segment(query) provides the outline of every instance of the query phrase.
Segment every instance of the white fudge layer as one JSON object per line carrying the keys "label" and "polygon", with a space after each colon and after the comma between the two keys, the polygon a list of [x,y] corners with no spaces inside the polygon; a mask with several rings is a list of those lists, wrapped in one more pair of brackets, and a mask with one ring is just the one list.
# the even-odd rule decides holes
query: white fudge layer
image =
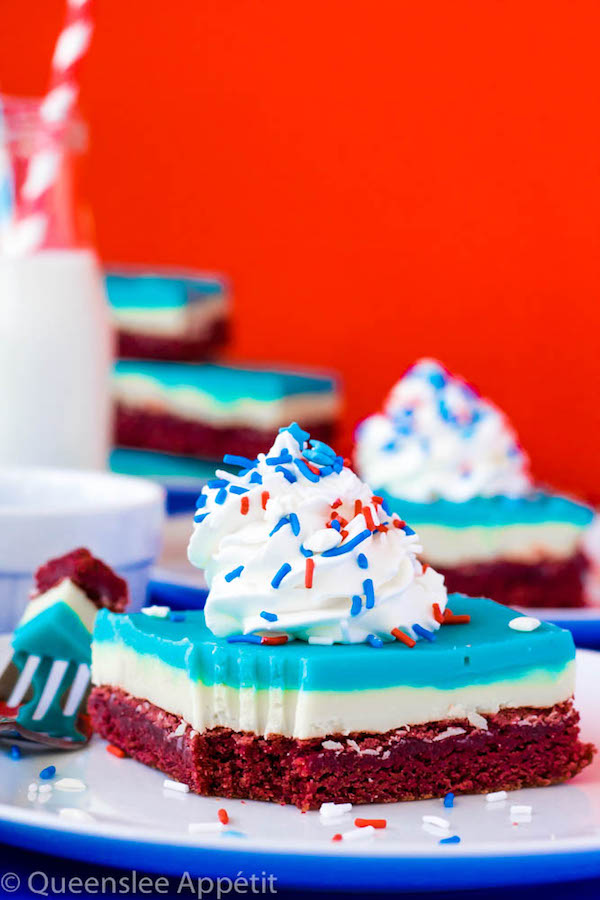
{"label": "white fudge layer", "polygon": [[136,308],[112,308],[112,314],[118,327],[124,331],[142,335],[166,337],[189,337],[196,338],[206,332],[214,322],[223,318],[227,311],[226,299],[219,297],[215,298],[192,303],[178,307]]}
{"label": "white fudge layer", "polygon": [[18,626],[23,625],[58,603],[64,603],[74,612],[88,631],[92,633],[98,608],[77,585],[68,578],[65,578],[51,589],[29,601]]}
{"label": "white fudge layer", "polygon": [[558,560],[569,558],[580,550],[585,529],[570,523],[539,523],[496,526],[475,526],[455,528],[432,524],[415,524],[423,549],[423,557],[433,566],[454,566],[462,564],[490,562],[499,559],[535,564],[547,558]]}
{"label": "white fudge layer", "polygon": [[545,670],[532,670],[527,676],[445,690],[432,687],[398,687],[357,692],[283,690],[279,688],[261,689],[246,688],[238,689],[220,685],[209,686],[190,680],[185,671],[170,666],[151,655],[141,655],[130,649],[107,642],[97,642],[92,646],[92,680],[95,685],[107,685],[149,702],[183,719],[199,732],[219,726],[261,735],[274,734],[303,739],[358,732],[383,733],[396,728],[448,719],[468,719],[476,727],[486,727],[481,717],[493,714],[503,708],[536,707],[547,708],[571,698],[574,688],[575,664],[571,661],[555,674]]}

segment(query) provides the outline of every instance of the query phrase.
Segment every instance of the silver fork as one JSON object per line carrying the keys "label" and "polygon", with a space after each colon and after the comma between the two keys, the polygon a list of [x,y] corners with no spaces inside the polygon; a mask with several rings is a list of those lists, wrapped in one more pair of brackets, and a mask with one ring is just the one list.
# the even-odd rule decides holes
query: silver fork
{"label": "silver fork", "polygon": [[[0,649],[0,739],[55,747],[61,749],[77,749],[89,740],[89,735],[75,729],[75,720],[88,688],[90,680],[90,668],[87,664],[30,655],[21,660],[16,660],[12,649],[9,645],[5,650]],[[62,717],[66,731],[73,733],[73,738],[57,738],[44,731],[44,720],[48,715]],[[34,675],[48,668],[45,679],[34,684]],[[68,693],[62,707],[61,700],[68,688]]]}

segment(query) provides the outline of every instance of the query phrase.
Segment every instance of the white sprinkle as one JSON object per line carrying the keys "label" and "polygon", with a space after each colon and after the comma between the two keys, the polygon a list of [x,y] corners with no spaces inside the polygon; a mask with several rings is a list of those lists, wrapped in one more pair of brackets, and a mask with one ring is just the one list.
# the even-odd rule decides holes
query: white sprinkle
{"label": "white sprinkle", "polygon": [[447,837],[449,833],[449,829],[444,827],[444,828],[434,824],[424,822],[422,824],[422,828],[426,833],[430,834],[435,837],[442,838]]}
{"label": "white sprinkle", "polygon": [[321,743],[322,749],[329,750],[333,750],[340,751],[344,749],[343,744],[339,742],[331,740],[327,740]]}
{"label": "white sprinkle", "polygon": [[165,779],[163,782],[163,789],[171,790],[183,793],[187,793],[191,790],[187,784],[176,781],[169,779]]}
{"label": "white sprinkle", "polygon": [[47,802],[51,799],[51,795],[47,793],[38,796],[38,802],[42,804]]}
{"label": "white sprinkle", "polygon": [[165,606],[155,605],[142,608],[141,612],[148,616],[161,618],[165,618],[169,615],[171,611],[169,607]]}
{"label": "white sprinkle", "polygon": [[375,828],[370,825],[361,828],[357,828],[353,830],[342,833],[342,839],[348,841],[365,839],[365,838],[373,836],[375,833]]}
{"label": "white sprinkle", "polygon": [[523,632],[530,632],[536,629],[541,625],[541,621],[535,617],[525,616],[521,616],[511,619],[508,624],[511,629]]}
{"label": "white sprinkle", "polygon": [[28,792],[31,793],[37,793],[39,788],[39,787],[38,783],[34,782],[29,784],[28,788]]}
{"label": "white sprinkle", "polygon": [[182,720],[178,727],[172,732],[167,736],[167,739],[171,739],[179,737],[184,735],[187,727],[187,723]]}
{"label": "white sprinkle", "polygon": [[491,803],[505,800],[508,796],[506,791],[499,791],[495,792],[492,792],[486,795],[486,801]]}
{"label": "white sprinkle", "polygon": [[332,818],[340,816],[350,812],[352,809],[352,803],[342,803],[338,804],[329,802],[331,803],[322,803],[319,811],[321,816],[324,818]]}
{"label": "white sprinkle", "polygon": [[488,730],[488,723],[485,717],[474,711],[468,711],[467,718],[470,724],[475,728],[482,730]]}
{"label": "white sprinkle", "polygon": [[219,821],[209,821],[207,822],[193,822],[188,824],[188,831],[190,834],[207,833],[214,833],[223,831],[225,827],[224,824]]}
{"label": "white sprinkle", "polygon": [[432,815],[423,815],[422,818],[423,823],[432,825],[436,826],[440,828],[449,829],[450,827],[450,822],[446,819],[438,816]]}
{"label": "white sprinkle", "polygon": [[87,786],[84,782],[79,779],[73,778],[60,778],[54,785],[55,789],[61,791],[69,791],[73,792],[86,790]]}
{"label": "white sprinkle", "polygon": [[512,805],[510,808],[510,812],[511,816],[518,815],[531,815],[532,811],[532,806],[526,805]]}
{"label": "white sprinkle", "polygon": [[52,785],[48,784],[43,784],[38,787],[39,794],[50,793],[53,789]]}
{"label": "white sprinkle", "polygon": [[322,636],[311,636],[307,639],[309,644],[322,645],[333,645],[333,638],[326,637]]}
{"label": "white sprinkle", "polygon": [[77,808],[62,808],[58,811],[60,817],[73,822],[91,822],[95,821],[92,815],[85,811]]}
{"label": "white sprinkle", "polygon": [[459,727],[448,727],[445,731],[440,733],[433,738],[433,742],[444,740],[451,737],[466,733],[466,729]]}

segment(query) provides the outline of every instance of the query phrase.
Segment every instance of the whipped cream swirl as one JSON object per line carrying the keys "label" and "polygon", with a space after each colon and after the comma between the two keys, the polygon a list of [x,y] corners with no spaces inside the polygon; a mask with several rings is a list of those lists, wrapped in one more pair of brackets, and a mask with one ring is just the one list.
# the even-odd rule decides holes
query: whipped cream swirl
{"label": "whipped cream swirl", "polygon": [[367,418],[358,428],[356,438],[356,463],[360,475],[377,489],[382,489],[397,497],[416,502],[430,502],[439,499],[462,502],[477,496],[522,496],[531,490],[528,458],[520,446],[516,434],[501,411],[463,380],[452,375],[437,361],[423,359],[410,368],[389,394],[382,412]]}
{"label": "whipped cream swirl", "polygon": [[226,455],[225,462],[241,466],[238,476],[220,471],[201,491],[188,553],[191,564],[204,569],[210,589],[205,610],[207,626],[218,636],[259,641],[278,635],[324,643],[351,643],[367,641],[376,647],[397,638],[409,644],[420,638],[433,639],[447,603],[442,575],[421,564],[416,555],[421,549],[416,533],[384,505],[331,448],[313,439],[295,423],[280,432],[271,450],[254,461]]}

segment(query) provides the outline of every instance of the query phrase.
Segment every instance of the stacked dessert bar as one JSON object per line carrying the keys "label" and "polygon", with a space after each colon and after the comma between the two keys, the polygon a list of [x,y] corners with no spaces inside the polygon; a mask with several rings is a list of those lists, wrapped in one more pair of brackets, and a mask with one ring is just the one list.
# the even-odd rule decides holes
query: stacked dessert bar
{"label": "stacked dessert bar", "polygon": [[218,276],[165,271],[151,272],[128,268],[107,272],[107,288],[118,337],[119,358],[114,371],[116,446],[112,456],[112,468],[121,472],[178,481],[209,477],[229,446],[233,444],[251,458],[273,441],[278,429],[293,419],[302,419],[320,439],[331,440],[339,401],[336,382],[332,376],[316,372],[248,366],[241,367],[213,363],[227,341],[229,321],[229,306],[226,283]]}

